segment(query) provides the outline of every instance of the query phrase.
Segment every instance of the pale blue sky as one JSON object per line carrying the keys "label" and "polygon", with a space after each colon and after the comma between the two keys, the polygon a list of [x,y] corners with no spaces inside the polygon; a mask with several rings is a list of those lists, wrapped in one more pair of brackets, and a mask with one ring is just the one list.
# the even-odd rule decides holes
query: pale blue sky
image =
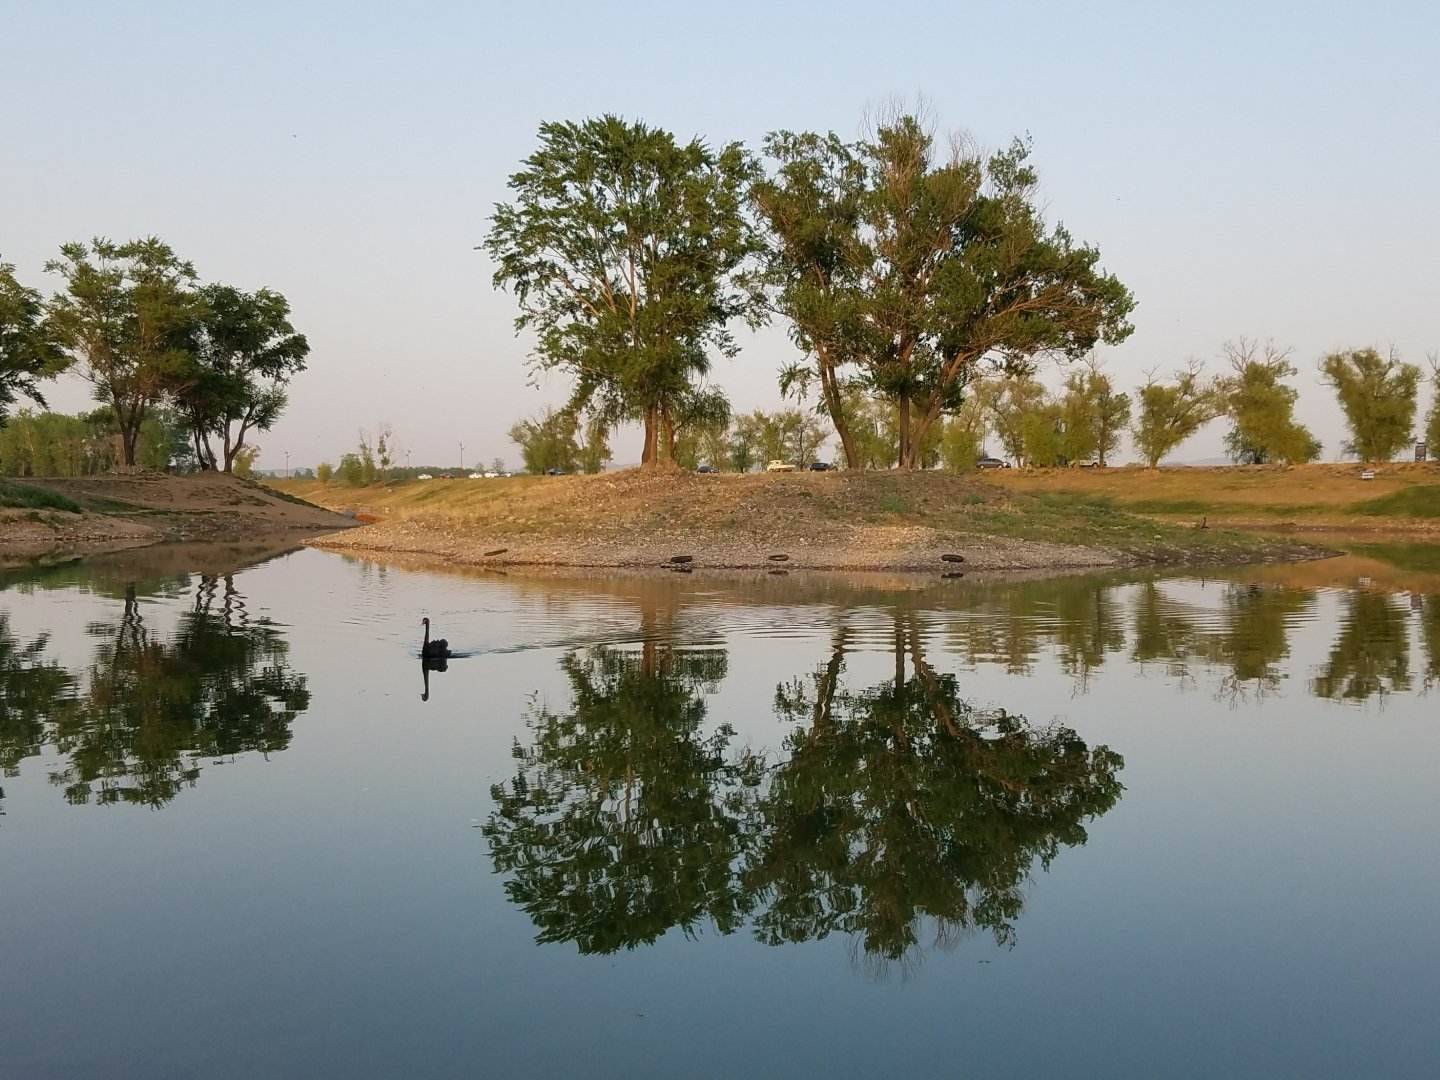
{"label": "pale blue sky", "polygon": [[[1440,345],[1440,15],[1432,4],[989,3],[625,5],[67,3],[0,1],[0,254],[39,286],[43,262],[63,240],[160,234],[211,279],[283,290],[312,343],[311,371],[294,386],[291,412],[263,442],[262,465],[311,464],[353,446],[356,427],[388,420],[418,461],[453,461],[463,438],[467,460],[518,457],[503,433],[513,419],[565,394],[558,376],[531,390],[509,296],[491,292],[489,263],[472,249],[540,121],[616,112],[719,142],[737,138],[753,146],[771,128],[817,128],[855,136],[865,109],[892,97],[924,94],[942,127],[964,129],[989,147],[1029,131],[1049,213],[1095,244],[1139,299],[1133,339],[1111,353],[1111,367],[1127,385],[1194,355],[1212,362],[1222,341],[1242,333],[1294,345],[1303,414],[1334,454],[1343,427],[1314,367],[1323,350],[1353,345],[1395,346],[1416,363]],[[717,364],[717,379],[740,409],[777,404],[774,373],[791,348],[779,326],[746,339],[741,357]],[[1219,453],[1220,423],[1179,454],[1192,459]],[[54,396],[66,408],[83,406],[84,392],[73,386]],[[634,439],[620,440],[617,460],[635,459]]]}

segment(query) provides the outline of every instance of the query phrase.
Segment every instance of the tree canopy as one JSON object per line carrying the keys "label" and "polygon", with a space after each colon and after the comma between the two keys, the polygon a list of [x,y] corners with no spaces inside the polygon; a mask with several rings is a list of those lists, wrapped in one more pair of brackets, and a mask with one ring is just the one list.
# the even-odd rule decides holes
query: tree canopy
{"label": "tree canopy", "polygon": [[[170,380],[174,398],[190,425],[196,455],[202,466],[232,472],[236,458],[246,446],[246,436],[253,430],[269,431],[286,405],[285,386],[294,375],[304,370],[309,347],[305,336],[294,331],[286,297],[264,287],[250,294],[227,284],[207,284],[197,291],[198,306],[188,350]],[[210,438],[219,438],[222,449],[217,457]]]}
{"label": "tree canopy", "polygon": [[1220,380],[1217,387],[1225,411],[1233,424],[1224,441],[1232,460],[1246,464],[1262,464],[1277,460],[1292,464],[1310,462],[1319,456],[1322,446],[1309,430],[1295,421],[1293,414],[1298,392],[1281,381],[1297,374],[1289,359],[1289,351],[1268,343],[1263,345],[1243,337],[1222,346],[1233,373]]}
{"label": "tree canopy", "polygon": [[1382,462],[1392,460],[1412,440],[1421,370],[1415,365],[1402,362],[1396,354],[1381,356],[1375,349],[1367,348],[1331,353],[1321,361],[1321,370],[1328,384],[1335,390],[1351,435],[1350,449],[1365,462]]}
{"label": "tree canopy", "polygon": [[1177,373],[1174,382],[1168,385],[1152,379],[1139,391],[1140,410],[1138,420],[1132,432],[1135,445],[1149,468],[1156,468],[1162,459],[1202,427],[1221,413],[1223,406],[1215,386],[1203,378],[1199,363],[1192,363],[1188,368]]}
{"label": "tree canopy", "polygon": [[149,407],[162,400],[187,357],[187,345],[199,312],[193,288],[197,276],[192,264],[179,258],[165,242],[152,237],[120,244],[98,237],[89,244],[73,243],[62,245],[60,258],[47,263],[47,270],[62,277],[66,289],[51,301],[52,324],[58,339],[93,387],[97,399],[113,408],[122,444],[122,464],[135,466],[139,432]]}
{"label": "tree canopy", "polygon": [[1101,341],[1116,343],[1129,336],[1133,298],[1119,280],[1099,269],[1099,251],[1077,242],[1063,226],[1047,227],[1033,200],[1037,179],[1022,141],[986,158],[956,139],[944,154],[919,117],[903,113],[880,123],[871,138],[847,146],[831,136],[776,134],[766,141],[776,172],[754,188],[755,201],[770,229],[769,277],[798,344],[809,353],[848,457],[853,455],[842,407],[844,381],[854,380],[897,406],[900,467],[917,468],[927,431],[962,402],[964,389],[986,361],[1014,368],[1041,354],[1077,358]]}
{"label": "tree canopy", "polygon": [[4,424],[10,408],[22,394],[43,407],[45,403],[38,386],[40,380],[55,373],[63,366],[65,357],[46,315],[44,302],[38,291],[19,284],[13,265],[0,262],[0,425]]}
{"label": "tree canopy", "polygon": [[644,425],[643,464],[652,465],[672,452],[676,421],[710,369],[712,350],[728,357],[738,351],[729,324],[738,317],[758,318],[759,310],[741,271],[759,247],[745,210],[745,191],[753,171],[751,159],[737,142],[713,150],[698,139],[681,144],[668,132],[608,115],[576,123],[549,122],[539,128],[540,147],[508,181],[516,200],[496,207],[484,246],[497,263],[494,286],[512,290],[521,306],[516,328],[535,332],[534,363],[571,372],[576,381],[571,406],[598,414],[608,423],[637,419]]}

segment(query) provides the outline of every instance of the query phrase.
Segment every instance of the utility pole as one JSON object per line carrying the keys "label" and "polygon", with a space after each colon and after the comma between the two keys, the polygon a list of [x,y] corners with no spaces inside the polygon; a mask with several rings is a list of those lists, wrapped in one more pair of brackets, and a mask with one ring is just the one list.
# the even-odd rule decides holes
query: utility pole
{"label": "utility pole", "polygon": [[285,463],[285,472],[286,478],[290,478],[290,469],[289,462],[290,454],[288,450],[284,451]]}
{"label": "utility pole", "polygon": [[464,472],[464,443],[459,441],[460,459],[460,466],[459,464],[460,471]]}

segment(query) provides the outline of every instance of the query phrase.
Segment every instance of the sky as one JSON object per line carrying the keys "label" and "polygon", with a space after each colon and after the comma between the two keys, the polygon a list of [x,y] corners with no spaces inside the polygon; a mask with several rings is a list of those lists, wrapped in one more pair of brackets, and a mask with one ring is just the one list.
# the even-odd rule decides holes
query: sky
{"label": "sky", "polygon": [[[66,240],[162,236],[208,280],[284,292],[313,350],[283,419],[260,439],[260,467],[310,466],[354,448],[359,429],[388,424],[415,463],[451,465],[519,456],[505,434],[512,422],[568,395],[563,375],[531,373],[512,298],[491,288],[492,264],[475,246],[542,121],[616,113],[718,144],[737,139],[756,149],[767,131],[813,129],[858,137],[866,110],[896,99],[924,98],[940,129],[964,130],[986,148],[1029,133],[1048,219],[1066,223],[1137,296],[1133,336],[1103,356],[1127,388],[1198,357],[1218,371],[1220,344],[1241,334],[1293,347],[1300,412],[1334,458],[1344,437],[1342,417],[1316,372],[1320,356],[1333,349],[1376,345],[1418,363],[1440,347],[1440,6],[1422,3],[856,3],[687,5],[672,3],[100,3],[0,0],[0,254],[28,285],[54,289],[42,266]],[[778,407],[777,369],[794,355],[783,324],[741,335],[742,353],[713,370],[737,410]],[[1180,461],[1219,456],[1224,428],[1218,421],[1180,449]],[[50,394],[53,407],[86,408],[88,387],[72,379]],[[618,464],[638,459],[638,434],[621,431],[612,442]]]}

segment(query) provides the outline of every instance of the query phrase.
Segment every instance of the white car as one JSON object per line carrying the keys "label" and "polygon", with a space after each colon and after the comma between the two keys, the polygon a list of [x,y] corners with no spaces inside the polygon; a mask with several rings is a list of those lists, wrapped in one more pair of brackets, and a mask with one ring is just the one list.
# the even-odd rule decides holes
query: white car
{"label": "white car", "polygon": [[469,479],[481,479],[485,478],[486,474],[479,472],[473,472],[469,475]]}
{"label": "white car", "polygon": [[769,462],[766,467],[766,472],[792,472],[796,470],[795,464],[776,459]]}
{"label": "white car", "polygon": [[433,480],[433,475],[426,473],[422,473],[417,476],[417,480],[424,481]]}
{"label": "white car", "polygon": [[504,475],[502,473],[494,471],[488,471],[483,474],[484,478],[498,478]]}

